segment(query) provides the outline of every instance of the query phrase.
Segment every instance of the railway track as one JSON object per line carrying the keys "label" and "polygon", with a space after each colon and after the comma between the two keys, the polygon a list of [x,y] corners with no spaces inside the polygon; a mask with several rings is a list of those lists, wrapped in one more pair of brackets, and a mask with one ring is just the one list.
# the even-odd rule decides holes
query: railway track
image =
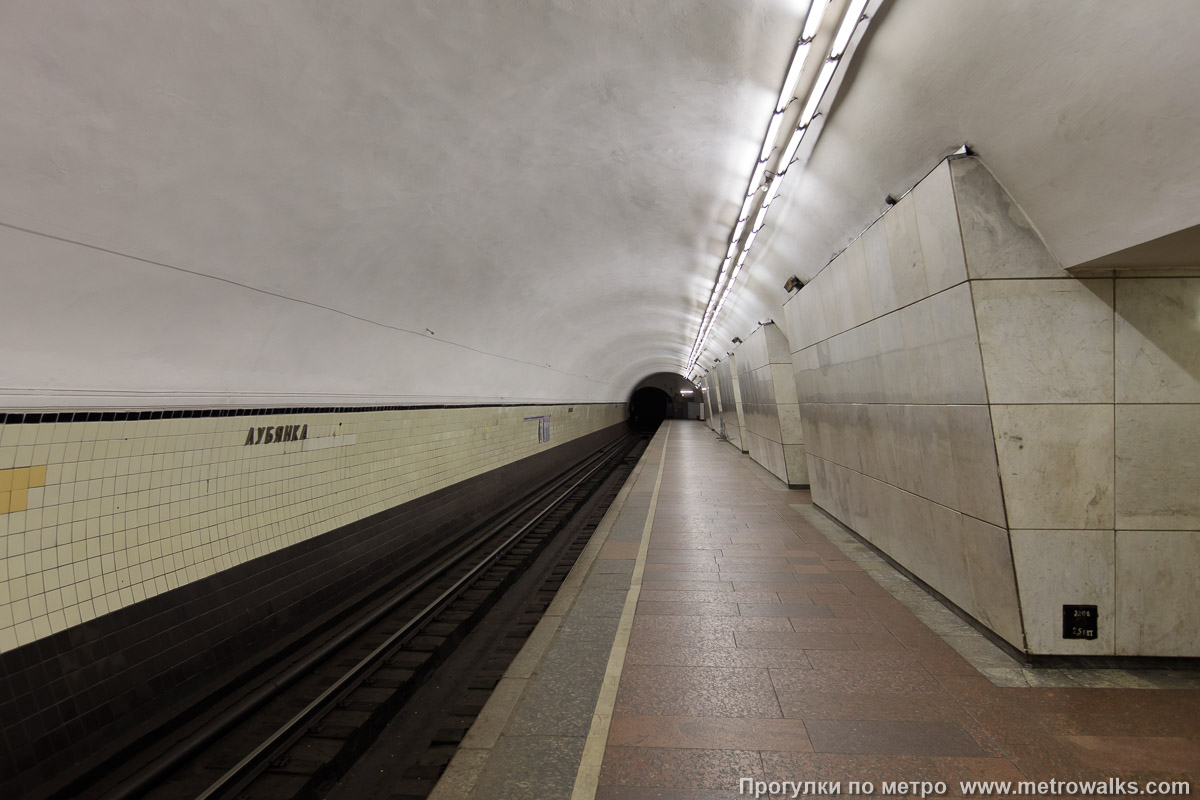
{"label": "railway track", "polygon": [[[448,554],[389,595],[362,608],[252,686],[239,687],[226,706],[158,745],[157,752],[139,755],[87,786],[76,785],[56,796],[84,796],[115,800],[146,798],[153,800],[316,797],[347,771],[419,689],[531,566],[538,563],[545,574],[521,581],[537,590],[519,602],[522,614],[503,638],[508,652],[500,660],[512,657],[551,599],[645,447],[644,439],[632,434],[603,449],[503,513],[493,523],[464,537]],[[435,737],[430,744],[437,753],[419,766],[413,797],[429,790],[454,749]],[[498,680],[496,658],[491,658],[486,675],[470,677],[473,694]],[[466,730],[476,706],[448,710],[459,730]]]}

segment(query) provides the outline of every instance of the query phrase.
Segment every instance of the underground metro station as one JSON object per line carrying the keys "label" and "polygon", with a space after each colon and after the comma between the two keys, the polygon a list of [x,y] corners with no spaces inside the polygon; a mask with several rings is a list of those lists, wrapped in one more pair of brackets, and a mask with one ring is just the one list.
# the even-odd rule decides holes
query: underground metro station
{"label": "underground metro station", "polygon": [[331,800],[698,800],[750,797],[1075,797],[1200,794],[1200,56],[1200,5],[1192,0],[595,0],[245,2],[15,0],[0,7],[0,790],[2,798],[327,798]]}

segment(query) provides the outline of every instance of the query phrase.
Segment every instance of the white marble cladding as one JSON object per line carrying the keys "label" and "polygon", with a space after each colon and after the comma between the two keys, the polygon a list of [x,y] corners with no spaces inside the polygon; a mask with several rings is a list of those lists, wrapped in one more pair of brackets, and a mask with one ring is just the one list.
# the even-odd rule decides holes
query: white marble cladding
{"label": "white marble cladding", "polygon": [[782,330],[773,323],[761,326],[746,338],[735,352],[738,387],[744,422],[744,446],[750,456],[790,486],[809,484],[807,459],[804,454],[804,440],[789,344]]}
{"label": "white marble cladding", "polygon": [[[1051,269],[1049,253],[1039,253],[1022,214],[982,185],[986,171],[968,169],[964,187],[955,182],[971,274],[982,279],[971,281],[997,452],[1029,648],[1038,653],[1200,656],[1199,602],[1191,591],[1178,591],[1200,572],[1200,278],[1129,278],[1077,280]],[[1099,639],[1087,641],[1062,638],[1062,604],[1095,604],[1100,608]],[[966,197],[980,197],[994,208],[972,213]],[[989,250],[1005,241],[1014,253],[1006,259]]]}
{"label": "white marble cladding", "polygon": [[1025,647],[1006,528],[993,525],[852,469],[828,461],[809,452],[813,501],[896,560],[1014,646]]}
{"label": "white marble cladding", "polygon": [[739,407],[738,392],[735,384],[736,374],[733,367],[734,356],[730,355],[717,365],[716,372],[720,401],[721,410],[720,421],[715,427],[719,430],[723,430],[726,437],[734,446],[743,451],[747,449],[743,443],[744,436],[741,429]]}
{"label": "white marble cladding", "polygon": [[[626,417],[624,404],[562,406],[494,407],[103,422],[12,424],[0,425],[0,472],[32,467],[44,476],[22,501],[23,510],[0,513],[0,650],[8,650],[349,523],[481,473],[621,422]],[[306,424],[307,440],[246,445],[248,429]],[[524,418],[548,414],[551,431],[549,443],[539,443],[538,424]]]}
{"label": "white marble cladding", "polygon": [[[1021,210],[979,160],[969,156],[943,163],[784,306],[816,500],[1012,643],[1020,642],[1019,603],[1027,648],[1034,653],[1200,656],[1200,596],[1192,588],[1200,571],[1200,277],[1076,279],[1061,269]],[[1100,612],[1098,640],[1067,640],[1062,637],[1063,604],[1096,604]],[[969,549],[951,534],[947,515],[1002,536],[1011,527],[1011,545]],[[970,565],[987,558],[991,576],[1015,576],[1018,590],[970,591]]]}
{"label": "white marble cladding", "polygon": [[814,493],[818,503],[1014,645],[1024,645],[974,307],[958,225],[949,164],[944,162],[784,305],[794,345],[793,361]]}

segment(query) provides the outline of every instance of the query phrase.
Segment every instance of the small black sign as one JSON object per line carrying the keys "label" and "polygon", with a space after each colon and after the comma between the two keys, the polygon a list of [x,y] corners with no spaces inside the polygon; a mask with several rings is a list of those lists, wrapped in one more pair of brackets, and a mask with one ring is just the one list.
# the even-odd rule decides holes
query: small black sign
{"label": "small black sign", "polygon": [[1063,605],[1063,639],[1072,639],[1095,640],[1098,634],[1098,609],[1096,605]]}

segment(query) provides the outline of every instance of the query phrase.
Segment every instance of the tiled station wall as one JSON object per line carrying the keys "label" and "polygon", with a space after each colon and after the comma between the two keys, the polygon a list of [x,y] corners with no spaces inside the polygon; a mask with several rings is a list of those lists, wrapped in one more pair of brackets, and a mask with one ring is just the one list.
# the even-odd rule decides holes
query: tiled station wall
{"label": "tiled station wall", "polygon": [[[1061,269],[1011,198],[974,156],[945,161],[785,306],[816,501],[1010,642],[1033,653],[1200,656],[1200,601],[1192,588],[1200,567],[1200,349],[1197,338],[1200,278],[1077,279]],[[1096,604],[1100,613],[1097,639],[1062,639],[1062,605]]]}
{"label": "tiled station wall", "polygon": [[[743,415],[744,409],[740,396],[734,356],[730,355],[717,365],[716,373],[721,401],[721,420],[727,440],[742,452],[746,452]],[[716,427],[721,430],[721,424]]]}
{"label": "tiled station wall", "polygon": [[735,353],[745,427],[744,447],[752,458],[790,486],[804,486],[809,484],[809,468],[807,463],[793,368],[787,337],[773,322],[758,328],[739,345]]}
{"label": "tiled station wall", "polygon": [[[195,687],[273,637],[278,638],[415,558],[458,529],[620,434],[626,414],[624,403],[565,406],[527,406],[292,413],[156,419],[73,420],[70,415],[7,417],[0,431],[0,663],[5,691],[0,699],[1,773],[10,778],[32,763],[54,766],[54,758],[88,750],[81,742],[98,731],[127,729],[140,706]],[[549,442],[539,441],[539,426],[549,424]]]}

